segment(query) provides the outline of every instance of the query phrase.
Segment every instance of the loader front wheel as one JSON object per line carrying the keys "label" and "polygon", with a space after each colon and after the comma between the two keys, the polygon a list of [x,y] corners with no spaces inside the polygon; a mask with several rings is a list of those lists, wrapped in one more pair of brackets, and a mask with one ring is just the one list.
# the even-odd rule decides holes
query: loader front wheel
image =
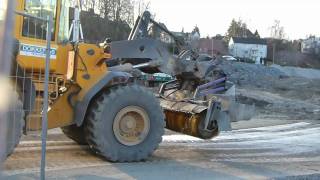
{"label": "loader front wheel", "polygon": [[69,125],[71,126],[62,127],[61,129],[65,135],[76,142],[81,145],[87,145],[87,143],[84,132],[83,126],[78,127],[77,125]]}
{"label": "loader front wheel", "polygon": [[158,100],[151,92],[142,87],[134,85],[128,86],[120,86],[106,90],[96,97],[91,104],[86,116],[85,129],[87,141],[92,149],[98,154],[113,162],[125,162],[140,161],[146,159],[158,146],[162,139],[165,123],[163,113]]}

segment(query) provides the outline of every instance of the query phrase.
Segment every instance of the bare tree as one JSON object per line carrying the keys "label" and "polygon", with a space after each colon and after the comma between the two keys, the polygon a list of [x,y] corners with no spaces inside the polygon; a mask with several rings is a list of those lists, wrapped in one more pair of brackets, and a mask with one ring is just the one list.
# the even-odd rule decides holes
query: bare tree
{"label": "bare tree", "polygon": [[146,0],[137,0],[135,3],[135,4],[137,7],[138,16],[139,15],[141,15],[144,11],[148,10],[150,5],[150,1]]}
{"label": "bare tree", "polygon": [[97,0],[99,1],[98,4],[99,14],[106,19],[110,19],[110,15],[112,10],[112,0]]}
{"label": "bare tree", "polygon": [[[100,41],[102,37],[109,37],[114,40],[118,40],[125,39],[128,35],[130,31],[130,26],[132,26],[134,22],[134,0],[81,0],[81,8],[83,12],[81,16],[82,24],[85,36],[87,41],[93,42]],[[73,6],[76,5],[78,0],[71,0]],[[84,11],[93,11],[97,14],[93,16],[91,12],[88,13]],[[89,31],[91,33],[85,33]]]}
{"label": "bare tree", "polygon": [[280,22],[279,20],[275,20],[274,23],[274,25],[270,27],[271,31],[270,34],[272,38],[277,39],[283,39],[285,38],[284,27],[282,26],[280,26]]}
{"label": "bare tree", "polygon": [[127,22],[128,24],[132,24],[133,22],[134,4],[133,0],[95,0],[99,2],[95,3],[98,4],[99,14],[106,19],[107,19],[118,22],[123,21]]}
{"label": "bare tree", "polygon": [[126,22],[130,25],[133,25],[134,21],[134,4],[132,0],[122,0],[122,10],[121,8],[122,12],[120,14],[120,18],[121,20]]}

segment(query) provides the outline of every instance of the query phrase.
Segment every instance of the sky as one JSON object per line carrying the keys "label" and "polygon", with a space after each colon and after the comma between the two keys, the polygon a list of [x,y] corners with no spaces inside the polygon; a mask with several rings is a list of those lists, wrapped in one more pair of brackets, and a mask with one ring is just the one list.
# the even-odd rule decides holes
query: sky
{"label": "sky", "polygon": [[1,2],[0,5],[0,20],[3,20],[4,19],[4,15],[7,4],[7,1],[3,1],[5,2]]}
{"label": "sky", "polygon": [[296,39],[305,38],[311,34],[318,36],[320,36],[320,0],[145,0],[145,2],[150,2],[149,9],[155,16],[156,20],[165,23],[169,30],[174,31],[181,31],[183,27],[185,31],[188,32],[192,30],[194,26],[198,25],[202,37],[210,36],[214,36],[217,34],[225,34],[233,18],[237,20],[240,18],[247,23],[249,29],[254,32],[257,29],[261,37],[270,37],[270,27],[273,26],[275,20],[280,20],[280,26],[284,26],[284,30],[287,39]]}

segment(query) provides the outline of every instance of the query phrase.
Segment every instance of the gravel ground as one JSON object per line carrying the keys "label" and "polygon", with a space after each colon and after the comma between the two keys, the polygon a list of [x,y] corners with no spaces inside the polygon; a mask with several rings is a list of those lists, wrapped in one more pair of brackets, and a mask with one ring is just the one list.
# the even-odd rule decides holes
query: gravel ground
{"label": "gravel ground", "polygon": [[318,69],[312,69],[296,67],[286,67],[278,65],[273,65],[271,66],[277,69],[278,69],[284,73],[289,76],[298,77],[300,77],[310,79],[320,79],[320,70]]}
{"label": "gravel ground", "polygon": [[228,79],[236,85],[237,93],[237,98],[240,102],[248,104],[255,104],[257,108],[257,115],[260,117],[283,117],[283,119],[309,119],[320,120],[320,79],[315,78],[319,70],[295,68],[277,67],[268,67],[261,65],[234,62],[222,61],[222,63],[218,66],[225,71],[228,77]]}
{"label": "gravel ground", "polygon": [[[168,131],[167,130],[159,149],[146,162],[128,163],[109,163],[91,153],[87,146],[79,146],[63,135],[59,129],[51,130],[48,137],[47,174],[47,179],[75,179],[80,180],[91,179],[95,180],[110,179],[282,179],[320,179],[320,143],[319,139],[320,129],[320,79],[299,77],[293,76],[277,68],[259,65],[231,62],[224,62],[219,66],[228,74],[228,79],[236,84],[237,99],[242,103],[255,104],[257,108],[257,114],[252,120],[236,122],[232,124],[234,131],[230,132],[224,132],[215,139],[206,141]],[[19,179],[26,180],[37,179],[39,175],[40,149],[40,136],[36,134],[22,138],[22,142],[14,153],[7,161],[5,165],[5,179]]]}
{"label": "gravel ground", "polygon": [[240,86],[244,86],[248,85],[253,86],[260,88],[268,88],[272,86],[274,82],[280,79],[280,78],[287,77],[287,75],[281,71],[277,69],[272,67],[268,67],[261,65],[244,63],[238,62],[226,61],[222,61],[222,62],[219,66],[227,75],[228,79],[236,84]]}
{"label": "gravel ground", "polygon": [[[307,178],[320,179],[320,141],[318,137],[320,130],[320,124],[316,121],[292,121],[269,119],[254,119],[250,121],[233,123],[233,128],[238,129],[231,132],[224,132],[216,138],[211,140],[203,140],[185,135],[169,133],[163,136],[163,141],[157,151],[145,162],[127,163],[113,163],[107,162],[91,153],[87,146],[80,146],[67,139],[61,138],[61,131],[56,130],[50,131],[47,152],[47,179],[57,180],[63,179],[80,180],[147,179],[169,179],[211,179],[296,179]],[[29,180],[38,179],[39,175],[40,149],[39,137],[34,136],[34,139],[24,139],[15,152],[7,161],[5,165],[5,179],[14,180]]]}

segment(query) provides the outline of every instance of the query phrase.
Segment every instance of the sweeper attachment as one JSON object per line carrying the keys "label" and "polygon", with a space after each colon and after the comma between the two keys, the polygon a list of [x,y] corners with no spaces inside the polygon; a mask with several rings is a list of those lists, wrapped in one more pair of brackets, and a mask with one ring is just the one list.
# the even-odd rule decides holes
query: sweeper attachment
{"label": "sweeper attachment", "polygon": [[[165,114],[166,128],[179,132],[204,139],[208,139],[217,135],[221,131],[226,131],[231,130],[230,122],[239,120],[250,119],[254,113],[254,106],[250,106],[236,103],[235,98],[235,87],[232,83],[228,82],[225,73],[217,67],[218,61],[207,55],[197,53],[196,49],[193,49],[195,42],[187,42],[173,34],[162,25],[154,21],[151,17],[149,12],[145,12],[142,16],[138,18],[128,40],[115,42],[110,42],[112,60],[106,62],[111,71],[124,71],[129,72],[138,77],[142,74],[147,73],[165,73],[172,76],[174,80],[164,83],[157,94]],[[175,53],[168,48],[168,44],[160,40],[162,36],[167,36],[174,41]],[[241,117],[236,115],[241,113]]]}

